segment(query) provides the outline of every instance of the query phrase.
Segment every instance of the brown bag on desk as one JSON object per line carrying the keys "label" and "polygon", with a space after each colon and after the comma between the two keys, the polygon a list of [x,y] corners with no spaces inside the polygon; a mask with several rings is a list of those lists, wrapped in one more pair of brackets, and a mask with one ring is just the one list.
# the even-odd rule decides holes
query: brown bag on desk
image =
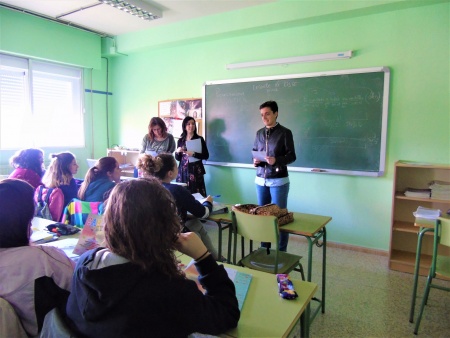
{"label": "brown bag on desk", "polygon": [[242,204],[233,206],[233,210],[237,210],[243,212],[256,215],[270,215],[278,217],[278,224],[281,226],[293,222],[294,218],[293,217],[293,213],[288,211],[287,209],[278,207],[276,204],[269,204],[260,206],[253,204]]}

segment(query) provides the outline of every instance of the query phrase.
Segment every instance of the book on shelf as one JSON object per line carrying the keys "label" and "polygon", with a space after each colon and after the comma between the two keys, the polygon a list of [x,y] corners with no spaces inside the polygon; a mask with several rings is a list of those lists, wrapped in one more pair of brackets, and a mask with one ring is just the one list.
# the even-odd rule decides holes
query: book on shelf
{"label": "book on shelf", "polygon": [[430,198],[431,194],[431,189],[427,189],[411,188],[406,188],[404,195],[408,197],[421,198]]}
{"label": "book on shelf", "polygon": [[446,200],[450,200],[450,182],[436,180],[431,182],[429,186],[431,190],[431,198],[435,199]]}
{"label": "book on shelf", "polygon": [[[229,267],[225,267],[228,276],[235,286],[236,295],[238,302],[239,308],[241,311],[252,279],[252,274],[245,273]],[[201,285],[198,280],[199,274],[194,264],[194,260],[192,260],[186,267],[184,270],[187,278],[196,282],[197,286],[201,292],[205,293],[206,291]]]}

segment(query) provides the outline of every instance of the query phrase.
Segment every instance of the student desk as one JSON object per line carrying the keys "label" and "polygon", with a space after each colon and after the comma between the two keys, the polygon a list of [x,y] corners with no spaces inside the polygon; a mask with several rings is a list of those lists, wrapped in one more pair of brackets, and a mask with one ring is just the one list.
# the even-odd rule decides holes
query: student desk
{"label": "student desk", "polygon": [[[315,245],[322,248],[322,298],[320,299],[314,298],[320,305],[311,316],[309,313],[310,309],[307,309],[307,315],[311,323],[319,311],[325,312],[326,271],[326,226],[332,219],[333,217],[294,212],[294,222],[284,225],[279,228],[281,232],[286,232],[290,234],[302,236],[306,238],[308,242],[308,262],[307,281],[311,283],[312,275],[312,250]],[[232,222],[231,211],[232,205],[228,205],[230,212],[221,214],[212,215],[207,219],[216,222],[219,228],[219,239],[221,239],[221,232],[223,223],[228,225],[230,233],[228,244],[228,253],[227,262],[230,263],[231,241],[231,232],[232,230],[230,225]],[[320,239],[322,239],[322,243],[318,243]]]}
{"label": "student desk", "polygon": [[[241,313],[241,317],[237,327],[220,336],[223,337],[287,337],[300,319],[301,336],[308,332],[305,329],[308,325],[305,320],[306,316],[305,311],[307,307],[318,287],[317,284],[294,279],[292,279],[295,289],[298,294],[298,298],[294,300],[286,300],[281,298],[278,293],[277,279],[275,275],[262,272],[224,263],[223,265],[239,271],[251,274],[252,278],[248,292],[245,299]],[[192,259],[184,254],[178,257],[183,264],[187,265]]]}
{"label": "student desk", "polygon": [[[75,261],[80,257],[72,253],[78,241],[80,235],[80,231],[72,235],[62,236],[57,239],[57,240],[44,243],[36,243],[36,244],[53,246],[58,248],[64,251],[69,258]],[[56,223],[55,221],[45,219],[37,217],[34,217],[32,221],[32,227],[33,231],[45,231],[48,225]]]}

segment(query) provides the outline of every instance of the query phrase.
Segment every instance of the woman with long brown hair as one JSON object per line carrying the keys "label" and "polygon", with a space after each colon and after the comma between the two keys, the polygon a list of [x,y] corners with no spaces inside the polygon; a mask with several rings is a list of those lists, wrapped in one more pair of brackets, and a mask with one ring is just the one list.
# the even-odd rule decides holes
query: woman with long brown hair
{"label": "woman with long brown hair", "polygon": [[[194,332],[217,335],[236,326],[240,315],[233,282],[229,279],[223,266],[216,263],[198,236],[193,233],[180,233],[180,225],[176,210],[176,206],[169,192],[155,179],[142,179],[120,182],[113,189],[108,199],[104,216],[106,247],[92,250],[82,255],[78,261],[74,274],[72,291],[68,301],[67,312],[71,327],[85,337],[185,337]],[[206,293],[201,292],[194,281],[188,280],[178,266],[175,250],[191,257],[195,260],[195,265],[200,275],[199,279]]]}
{"label": "woman with long brown hair", "polygon": [[157,117],[153,117],[150,121],[148,128],[148,133],[144,136],[141,144],[141,148],[140,153],[148,153],[153,155],[164,152],[168,152],[173,153],[175,149],[175,141],[173,135],[167,132],[167,127],[165,123],[161,118]]}

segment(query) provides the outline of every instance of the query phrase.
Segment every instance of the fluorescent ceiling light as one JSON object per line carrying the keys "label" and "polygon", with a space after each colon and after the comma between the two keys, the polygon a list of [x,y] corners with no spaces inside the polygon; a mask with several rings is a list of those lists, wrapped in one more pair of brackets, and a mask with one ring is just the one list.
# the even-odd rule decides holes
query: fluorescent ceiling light
{"label": "fluorescent ceiling light", "polygon": [[244,68],[265,66],[274,65],[285,65],[293,63],[308,62],[323,61],[330,60],[347,59],[352,57],[352,50],[349,51],[332,53],[311,55],[286,58],[274,59],[265,60],[248,62],[229,64],[226,65],[226,69],[230,70],[235,69]]}
{"label": "fluorescent ceiling light", "polygon": [[151,20],[158,19],[162,17],[162,11],[141,0],[97,0],[102,3],[106,4],[138,17],[144,20]]}

